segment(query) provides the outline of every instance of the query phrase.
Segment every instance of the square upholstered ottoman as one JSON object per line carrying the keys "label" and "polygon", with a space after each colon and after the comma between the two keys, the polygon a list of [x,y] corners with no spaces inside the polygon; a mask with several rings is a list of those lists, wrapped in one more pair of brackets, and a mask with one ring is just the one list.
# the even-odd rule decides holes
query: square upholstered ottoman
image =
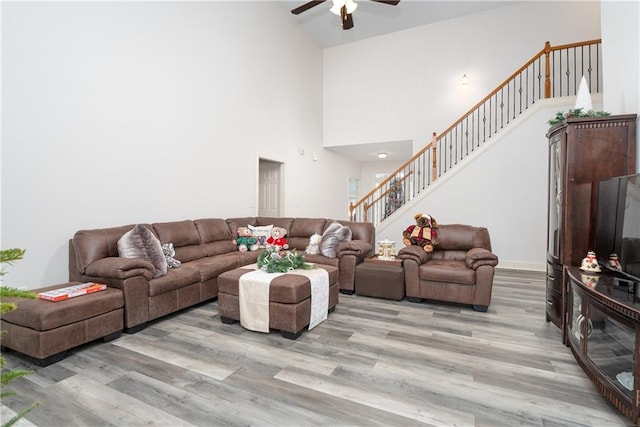
{"label": "square upholstered ottoman", "polygon": [[[16,301],[18,309],[5,314],[1,320],[1,329],[6,332],[1,341],[2,347],[17,351],[33,358],[35,363],[41,366],[45,366],[63,359],[67,350],[100,338],[106,341],[117,338],[123,329],[123,313],[124,299],[121,290],[112,287],[105,290],[56,302],[37,299],[6,298],[5,301]],[[52,290],[80,283],[72,282],[32,290],[36,293]]]}
{"label": "square upholstered ottoman", "polygon": [[[269,286],[269,328],[280,331],[283,337],[291,339],[297,339],[309,324],[311,309],[311,285],[307,277],[300,275],[286,273],[272,280]],[[218,310],[222,323],[234,323],[240,320],[239,293],[239,284],[241,276],[253,270],[252,268],[238,268],[221,274],[218,278]],[[339,300],[338,269],[332,266],[321,265],[317,268],[322,268],[329,272],[329,290],[328,311],[333,312]]]}
{"label": "square upholstered ottoman", "polygon": [[355,291],[356,295],[382,298],[396,300],[402,300],[405,295],[404,270],[400,262],[380,262],[364,262],[356,266],[355,281]]}

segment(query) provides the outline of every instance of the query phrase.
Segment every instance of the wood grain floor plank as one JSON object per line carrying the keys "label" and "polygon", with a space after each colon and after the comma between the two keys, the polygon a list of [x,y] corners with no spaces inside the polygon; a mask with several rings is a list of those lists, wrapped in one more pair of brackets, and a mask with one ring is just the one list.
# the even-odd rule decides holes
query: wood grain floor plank
{"label": "wood grain floor plank", "polygon": [[37,367],[13,352],[6,353],[7,369],[35,369],[35,373],[11,383],[18,395],[1,403],[2,420],[38,399],[42,405],[26,417],[27,427],[108,426],[339,426],[465,426],[614,427],[631,425],[599,393],[577,365],[569,349],[561,343],[561,332],[545,320],[545,277],[543,273],[499,270],[495,276],[492,303],[487,313],[476,312],[467,306],[428,301],[417,303],[341,294],[338,306],[325,322],[295,340],[287,340],[276,332],[265,334],[248,331],[237,324],[222,324],[217,314],[217,301],[204,303],[149,323],[145,329],[133,335],[125,335],[109,343],[95,342],[72,350],[64,360],[46,368]]}

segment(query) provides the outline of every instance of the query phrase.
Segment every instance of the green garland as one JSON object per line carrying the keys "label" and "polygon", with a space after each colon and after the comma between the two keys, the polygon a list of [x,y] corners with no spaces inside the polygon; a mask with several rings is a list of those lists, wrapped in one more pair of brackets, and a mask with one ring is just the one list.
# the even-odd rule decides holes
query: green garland
{"label": "green garland", "polygon": [[298,254],[295,249],[288,251],[278,251],[272,248],[266,248],[259,256],[257,262],[257,267],[269,273],[274,273],[278,272],[282,273],[286,273],[296,269],[313,269],[317,267],[313,264],[305,263],[303,254]]}
{"label": "green garland", "polygon": [[559,123],[563,123],[567,118],[596,117],[600,117],[609,116],[610,113],[602,111],[595,112],[591,110],[587,112],[582,112],[582,108],[578,108],[576,109],[570,109],[567,113],[557,112],[556,117],[555,117],[547,122],[551,125],[554,125]]}

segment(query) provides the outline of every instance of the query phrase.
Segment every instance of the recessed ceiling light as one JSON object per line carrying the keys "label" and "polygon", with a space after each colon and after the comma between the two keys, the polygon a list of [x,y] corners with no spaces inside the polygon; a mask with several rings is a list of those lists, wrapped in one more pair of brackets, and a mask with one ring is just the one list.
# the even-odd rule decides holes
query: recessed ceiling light
{"label": "recessed ceiling light", "polygon": [[385,159],[387,157],[387,153],[385,152],[380,152],[376,154],[379,159]]}

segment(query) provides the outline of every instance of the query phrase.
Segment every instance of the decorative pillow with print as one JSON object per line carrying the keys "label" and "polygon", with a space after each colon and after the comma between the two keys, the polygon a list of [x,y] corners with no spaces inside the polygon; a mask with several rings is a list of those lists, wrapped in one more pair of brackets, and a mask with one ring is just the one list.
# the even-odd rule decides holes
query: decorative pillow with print
{"label": "decorative pillow with print", "polygon": [[150,262],[154,267],[153,278],[157,278],[163,276],[167,273],[167,261],[163,252],[160,241],[156,238],[152,231],[143,225],[138,224],[131,230],[127,232],[118,240],[117,245],[119,256],[127,258],[142,258]]}
{"label": "decorative pillow with print", "polygon": [[323,234],[320,243],[320,253],[324,256],[330,258],[336,258],[336,250],[339,244],[351,240],[352,236],[352,232],[348,226],[344,226],[337,222],[332,222]]}
{"label": "decorative pillow with print", "polygon": [[248,227],[252,232],[252,236],[257,240],[260,248],[266,248],[266,240],[271,236],[271,232],[274,225],[262,226],[254,226],[249,224]]}

